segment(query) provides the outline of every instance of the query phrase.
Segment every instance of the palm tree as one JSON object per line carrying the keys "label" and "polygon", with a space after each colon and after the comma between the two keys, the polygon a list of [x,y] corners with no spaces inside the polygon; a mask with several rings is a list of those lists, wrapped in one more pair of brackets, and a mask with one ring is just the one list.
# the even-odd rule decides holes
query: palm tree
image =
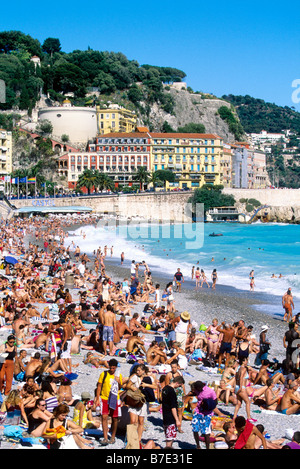
{"label": "palm tree", "polygon": [[154,189],[154,191],[159,182],[161,182],[156,171],[152,171],[152,172],[149,177],[149,182],[152,183]]}
{"label": "palm tree", "polygon": [[99,173],[98,186],[96,187],[99,187],[100,191],[107,190],[113,190],[114,188],[114,182],[111,177],[104,173]]}
{"label": "palm tree", "polygon": [[140,185],[140,190],[142,190],[144,184],[148,183],[149,179],[149,173],[146,168],[147,167],[142,166],[140,167],[139,167],[134,177],[135,180],[139,181]]}
{"label": "palm tree", "polygon": [[90,190],[99,186],[99,176],[100,174],[98,170],[85,169],[82,174],[81,173],[79,177],[76,186],[76,188],[81,188],[85,187],[87,190],[89,195],[91,191]]}

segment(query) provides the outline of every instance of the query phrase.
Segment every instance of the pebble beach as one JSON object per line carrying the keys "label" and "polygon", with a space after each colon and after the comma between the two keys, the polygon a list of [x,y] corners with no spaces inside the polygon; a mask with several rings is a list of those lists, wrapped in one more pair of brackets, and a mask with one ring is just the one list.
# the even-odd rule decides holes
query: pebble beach
{"label": "pebble beach", "polygon": [[[218,318],[219,324],[224,321],[232,324],[243,318],[246,326],[252,325],[254,333],[258,339],[261,326],[267,324],[269,328],[268,335],[271,345],[269,356],[270,360],[276,357],[279,362],[285,358],[285,350],[283,346],[283,337],[288,325],[282,321],[282,313],[281,298],[270,297],[254,292],[247,292],[223,286],[220,278],[215,290],[204,287],[196,291],[193,281],[188,280],[183,284],[181,292],[174,293],[176,310],[180,313],[188,310],[192,320],[199,326],[203,324],[208,327],[214,318]],[[251,415],[258,423],[263,425],[266,431],[272,439],[284,438],[288,429],[298,432],[300,424],[299,415],[286,416],[276,412],[263,410],[251,404]],[[80,353],[72,356],[72,363],[77,366],[73,370],[78,376],[72,385],[73,397],[80,398],[82,392],[88,392],[93,396],[101,370],[82,362],[88,351],[81,349]],[[151,412],[146,419],[143,441],[152,440],[163,448],[165,447],[165,439],[162,424],[162,416],[160,412]],[[190,383],[199,380],[204,381],[210,384],[219,382],[221,375],[217,373],[217,367],[206,370],[199,369],[199,365],[191,364],[183,371],[186,389],[190,391]],[[195,449],[190,420],[184,419],[182,425],[183,433],[178,433],[172,449],[189,451]],[[125,262],[123,266],[108,257],[105,261],[106,273],[114,282],[121,281],[126,277],[130,277],[130,262]],[[94,444],[96,449],[109,450],[121,450],[125,448],[126,442],[124,427],[126,423],[125,417],[118,433],[114,444],[103,448],[95,439]],[[166,276],[162,273],[152,273],[153,283],[160,283],[162,289],[173,279]],[[124,358],[114,356],[118,361],[122,375],[128,377],[131,366]],[[218,409],[229,418],[233,416],[234,406],[219,403]],[[274,306],[274,314],[263,313],[263,306],[268,303]],[[132,312],[143,313],[145,303],[139,303],[133,307]],[[0,329],[0,343],[4,342],[10,331],[6,329]],[[145,334],[146,349],[154,337],[149,334]],[[78,301],[78,288],[71,291],[74,302]],[[2,441],[2,448],[10,448],[14,446],[7,441]],[[92,324],[85,324],[87,331],[83,334],[88,334],[90,329],[96,326]],[[246,417],[245,407],[243,404],[239,414]],[[43,309],[44,305],[37,303],[33,305],[40,311]],[[249,362],[251,366],[254,362],[255,356],[251,354]],[[27,349],[28,354],[35,353],[34,349]],[[14,386],[19,386],[15,381]],[[120,348],[126,344],[122,343]]]}

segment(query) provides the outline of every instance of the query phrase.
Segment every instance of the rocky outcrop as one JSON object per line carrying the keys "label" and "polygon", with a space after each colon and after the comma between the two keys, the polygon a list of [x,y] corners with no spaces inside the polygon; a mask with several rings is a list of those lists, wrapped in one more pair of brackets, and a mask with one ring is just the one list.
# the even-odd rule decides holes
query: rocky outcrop
{"label": "rocky outcrop", "polygon": [[155,104],[152,106],[149,117],[155,131],[161,131],[165,121],[175,130],[189,123],[204,124],[206,133],[213,133],[221,136],[226,142],[231,143],[235,141],[235,136],[229,132],[227,123],[223,121],[217,112],[221,106],[226,106],[231,109],[231,105],[227,102],[223,100],[215,98],[207,98],[202,94],[195,94],[185,90],[177,90],[172,88],[168,91],[164,91],[171,94],[175,104],[173,114],[166,113],[159,105]]}
{"label": "rocky outcrop", "polygon": [[300,207],[294,207],[290,206],[290,207],[286,206],[288,207],[271,207],[267,210],[268,212],[267,220],[270,222],[285,223],[291,223],[300,224]]}

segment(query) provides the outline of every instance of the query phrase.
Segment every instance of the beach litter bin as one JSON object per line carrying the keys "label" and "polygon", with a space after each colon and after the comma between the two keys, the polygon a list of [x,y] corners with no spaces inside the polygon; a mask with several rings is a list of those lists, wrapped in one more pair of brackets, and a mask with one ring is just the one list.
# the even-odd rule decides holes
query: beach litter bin
{"label": "beach litter bin", "polygon": [[69,288],[69,289],[74,287],[74,274],[71,272],[66,272],[65,279],[65,288]]}

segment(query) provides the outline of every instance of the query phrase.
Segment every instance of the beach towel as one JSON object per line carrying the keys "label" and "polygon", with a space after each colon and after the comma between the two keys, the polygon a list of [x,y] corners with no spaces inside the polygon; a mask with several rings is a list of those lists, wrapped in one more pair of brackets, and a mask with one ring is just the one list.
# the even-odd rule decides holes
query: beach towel
{"label": "beach towel", "polygon": [[119,386],[117,381],[115,380],[113,380],[111,384],[111,387],[108,399],[108,407],[111,409],[115,410],[117,406],[118,400],[118,396]]}
{"label": "beach towel", "polygon": [[65,377],[69,378],[68,379],[72,381],[78,378],[78,374],[74,373],[65,373]]}
{"label": "beach towel", "polygon": [[250,422],[247,419],[245,427],[243,431],[238,438],[235,444],[234,449],[243,449],[247,442],[252,432],[254,425]]}
{"label": "beach towel", "polygon": [[51,335],[50,348],[50,359],[57,358],[57,357],[59,350],[59,345],[61,344],[62,340],[60,335],[56,333],[52,333]]}
{"label": "beach towel", "polygon": [[200,361],[201,361],[204,356],[205,356],[204,352],[200,349],[195,349],[191,355],[189,356],[188,361],[190,362],[191,360]]}

